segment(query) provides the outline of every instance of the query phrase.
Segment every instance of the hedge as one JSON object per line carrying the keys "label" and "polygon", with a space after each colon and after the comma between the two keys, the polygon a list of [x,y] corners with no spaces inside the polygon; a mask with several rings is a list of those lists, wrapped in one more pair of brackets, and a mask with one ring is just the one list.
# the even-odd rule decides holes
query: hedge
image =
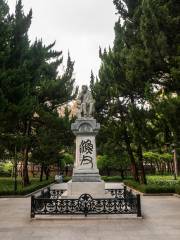
{"label": "hedge", "polygon": [[45,187],[54,182],[54,179],[45,180],[41,182],[40,183],[39,179],[30,179],[31,183],[31,184],[25,187],[23,187],[20,180],[18,178],[17,185],[17,190],[15,194],[14,189],[14,183],[12,178],[0,178],[0,196],[13,195],[25,195],[29,193],[33,192],[44,187]]}
{"label": "hedge", "polygon": [[146,185],[142,184],[139,184],[138,182],[131,180],[123,180],[124,184],[135,189],[141,191],[139,192],[148,193],[176,193],[180,194],[180,183],[179,181],[175,182],[173,181],[172,183],[168,182],[164,182],[160,184],[152,184],[150,183]]}
{"label": "hedge", "polygon": [[122,182],[122,178],[119,176],[103,176],[100,178],[106,182]]}

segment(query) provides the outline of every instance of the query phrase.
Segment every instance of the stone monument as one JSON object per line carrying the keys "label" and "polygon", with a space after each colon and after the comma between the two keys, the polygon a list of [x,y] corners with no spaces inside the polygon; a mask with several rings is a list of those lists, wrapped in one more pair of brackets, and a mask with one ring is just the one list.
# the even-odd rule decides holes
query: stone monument
{"label": "stone monument", "polygon": [[67,196],[78,196],[84,193],[88,193],[94,196],[103,196],[105,193],[105,183],[101,180],[97,166],[96,159],[96,136],[100,128],[100,124],[96,122],[97,121],[93,118],[94,110],[95,110],[94,106],[95,102],[93,98],[91,93],[86,85],[82,85],[82,90],[79,95],[77,100],[78,108],[78,117],[76,121],[71,125],[71,129],[76,137],[76,157],[73,172],[72,181],[68,181]]}

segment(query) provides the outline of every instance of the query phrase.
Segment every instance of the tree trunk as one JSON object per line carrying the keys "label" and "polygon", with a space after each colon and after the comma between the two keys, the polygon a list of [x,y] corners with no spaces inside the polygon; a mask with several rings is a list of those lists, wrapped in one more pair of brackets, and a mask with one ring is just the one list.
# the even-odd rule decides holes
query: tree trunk
{"label": "tree trunk", "polygon": [[46,180],[50,179],[49,178],[49,174],[50,173],[46,172]]}
{"label": "tree trunk", "polygon": [[34,164],[33,162],[32,167],[32,173],[33,177],[35,177]]}
{"label": "tree trunk", "polygon": [[23,161],[21,161],[20,168],[20,175],[23,179]]}
{"label": "tree trunk", "polygon": [[26,146],[24,150],[24,157],[23,172],[23,186],[25,186],[29,185],[30,181],[29,182],[28,167],[28,147]]}
{"label": "tree trunk", "polygon": [[138,170],[135,160],[132,150],[129,143],[126,143],[127,150],[131,163],[131,171],[133,176],[135,180],[135,181],[139,182]]}
{"label": "tree trunk", "polygon": [[138,171],[138,170],[135,160],[132,149],[131,148],[130,142],[128,134],[126,124],[125,126],[126,119],[125,119],[121,104],[122,103],[119,103],[119,107],[121,118],[121,123],[123,126],[124,139],[126,144],[127,152],[129,156],[131,164],[131,169],[132,175],[135,180],[135,181],[139,182]]}
{"label": "tree trunk", "polygon": [[106,170],[108,178],[110,175],[110,170],[107,166]]}
{"label": "tree trunk", "polygon": [[160,164],[156,163],[157,169],[158,174],[159,172],[159,165]]}
{"label": "tree trunk", "polygon": [[150,173],[153,174],[153,165],[151,160],[150,163]]}
{"label": "tree trunk", "polygon": [[139,182],[138,170],[135,160],[132,149],[131,148],[129,139],[126,129],[124,129],[124,134],[127,151],[131,162],[131,171],[133,176],[135,180],[135,181]]}
{"label": "tree trunk", "polygon": [[41,166],[40,178],[40,182],[42,182],[43,178],[44,166],[43,162]]}
{"label": "tree trunk", "polygon": [[143,184],[147,184],[147,180],[146,179],[144,167],[143,163],[143,159],[142,148],[141,144],[139,144],[137,152],[138,157],[141,170],[141,183]]}
{"label": "tree trunk", "polygon": [[124,170],[122,169],[120,171],[121,173],[121,177],[123,181],[124,179]]}
{"label": "tree trunk", "polygon": [[49,176],[50,170],[48,166],[44,166],[44,171],[46,178],[47,181],[49,178]]}
{"label": "tree trunk", "polygon": [[[28,158],[29,148],[29,144],[26,143],[25,148],[23,150],[23,176],[22,175],[23,186],[25,186],[29,185],[30,181],[29,182],[28,167]],[[31,123],[30,121],[26,121],[24,124],[25,128],[24,129],[24,136],[25,136],[29,137],[31,133]]]}

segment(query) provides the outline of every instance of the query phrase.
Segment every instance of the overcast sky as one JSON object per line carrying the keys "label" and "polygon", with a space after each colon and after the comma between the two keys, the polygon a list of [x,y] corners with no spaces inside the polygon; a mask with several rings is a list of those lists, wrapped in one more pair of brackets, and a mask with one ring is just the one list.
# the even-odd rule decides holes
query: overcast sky
{"label": "overcast sky", "polygon": [[[114,25],[117,18],[115,14],[115,8],[113,4],[113,0],[22,0],[26,14],[31,7],[33,11],[33,16],[31,28],[29,34],[31,40],[38,38],[42,38],[44,43],[47,44],[51,43],[56,40],[56,44],[55,49],[64,51],[62,52],[65,60],[69,49],[71,57],[75,62],[75,76],[77,85],[89,84],[91,68],[96,76],[97,75],[100,63],[98,54],[99,50],[99,46],[104,47],[112,46],[114,38]],[[11,11],[14,11],[16,0],[8,0]]]}

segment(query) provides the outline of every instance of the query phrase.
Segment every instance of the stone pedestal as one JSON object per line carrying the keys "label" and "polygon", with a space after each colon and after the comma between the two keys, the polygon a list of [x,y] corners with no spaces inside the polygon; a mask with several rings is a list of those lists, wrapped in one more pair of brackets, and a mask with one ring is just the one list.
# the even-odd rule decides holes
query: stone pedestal
{"label": "stone pedestal", "polygon": [[68,196],[78,197],[84,193],[86,193],[92,195],[94,197],[100,197],[104,196],[105,192],[105,185],[104,181],[98,182],[75,182],[69,181],[67,184],[67,192]]}
{"label": "stone pedestal", "polygon": [[76,158],[74,167],[73,171],[72,182],[99,182],[101,181],[99,173],[99,170],[97,169],[96,156],[96,145],[95,138],[100,128],[100,124],[96,123],[96,120],[92,118],[87,119],[81,118],[83,119],[77,119],[75,123],[72,124],[71,128],[76,137]]}
{"label": "stone pedestal", "polygon": [[78,195],[85,193],[93,194],[94,196],[99,195],[104,195],[105,189],[105,183],[101,180],[97,166],[96,159],[96,143],[95,138],[100,128],[100,124],[96,122],[96,120],[92,118],[81,118],[76,120],[76,122],[72,124],[71,129],[76,137],[76,158],[73,171],[72,181],[68,182],[67,196]]}

